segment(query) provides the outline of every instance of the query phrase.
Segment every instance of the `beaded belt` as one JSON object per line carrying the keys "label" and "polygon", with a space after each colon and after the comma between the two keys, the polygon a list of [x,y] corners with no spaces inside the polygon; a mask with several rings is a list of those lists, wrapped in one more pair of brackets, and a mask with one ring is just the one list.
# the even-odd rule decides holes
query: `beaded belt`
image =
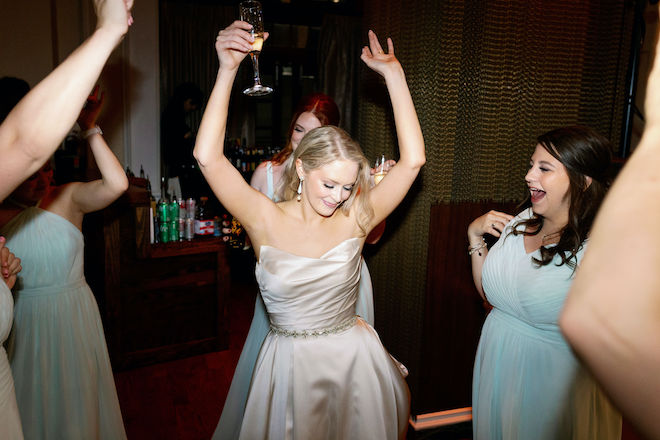
{"label": "beaded belt", "polygon": [[356,324],[357,316],[354,315],[344,322],[336,326],[328,328],[308,330],[290,330],[275,326],[271,324],[270,328],[272,332],[278,335],[289,337],[311,337],[324,336],[338,333],[351,327]]}

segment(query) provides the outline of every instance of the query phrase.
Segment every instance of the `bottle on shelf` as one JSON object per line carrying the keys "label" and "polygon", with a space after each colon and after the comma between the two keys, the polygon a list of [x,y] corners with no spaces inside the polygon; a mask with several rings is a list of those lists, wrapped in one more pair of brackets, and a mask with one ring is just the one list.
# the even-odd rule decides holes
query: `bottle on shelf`
{"label": "bottle on shelf", "polygon": [[187,214],[185,201],[180,197],[177,202],[179,207],[178,216],[178,226],[179,238],[178,236],[179,241],[183,241],[185,237],[185,229]]}
{"label": "bottle on shelf", "polygon": [[169,231],[170,227],[169,202],[167,198],[167,195],[165,183],[165,179],[163,176],[161,179],[161,196],[158,202],[157,209],[158,213],[159,229],[159,241],[162,243],[166,243],[170,241],[170,233]]}
{"label": "bottle on shelf", "polygon": [[221,229],[222,229],[220,217],[216,215],[216,216],[213,217],[214,227],[213,237],[221,237],[222,233],[221,234]]}
{"label": "bottle on shelf", "polygon": [[208,200],[208,197],[202,196],[200,199],[199,205],[197,211],[197,217],[195,221],[195,235],[213,235],[214,229],[214,224],[212,216],[209,218],[209,214],[206,204]]}
{"label": "bottle on shelf", "polygon": [[184,235],[186,240],[191,241],[194,237],[194,227],[196,215],[196,201],[192,198],[188,198],[186,201],[186,210],[185,227],[185,231]]}
{"label": "bottle on shelf", "polygon": [[231,223],[231,233],[229,241],[229,245],[233,248],[238,249],[243,247],[245,242],[244,237],[242,224],[233,216]]}
{"label": "bottle on shelf", "polygon": [[173,196],[171,201],[168,204],[168,217],[170,225],[169,228],[169,241],[174,242],[179,241],[179,205],[177,200]]}
{"label": "bottle on shelf", "polygon": [[150,182],[148,175],[146,178],[147,182],[147,190],[149,195],[150,205],[149,211],[150,211],[149,218],[150,216],[150,242],[155,244],[158,240],[158,219],[156,214],[157,210],[157,202],[153,194]]}

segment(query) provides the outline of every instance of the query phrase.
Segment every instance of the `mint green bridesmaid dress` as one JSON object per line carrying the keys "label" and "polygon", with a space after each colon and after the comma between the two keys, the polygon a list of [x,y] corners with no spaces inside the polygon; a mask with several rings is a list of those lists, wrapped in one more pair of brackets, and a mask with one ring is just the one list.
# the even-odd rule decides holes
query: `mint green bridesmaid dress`
{"label": "mint green bridesmaid dress", "polygon": [[14,377],[16,397],[26,439],[122,439],[126,438],[100,316],[95,298],[84,277],[83,262],[84,240],[80,230],[63,217],[37,207],[28,207],[12,219],[1,231],[13,253],[21,258],[23,269],[14,288],[15,298],[14,328],[8,343],[8,354]]}
{"label": "mint green bridesmaid dress", "polygon": [[[484,324],[475,361],[473,381],[473,439],[540,440],[578,440],[589,439],[608,440],[621,438],[621,417],[590,374],[581,364],[560,332],[557,320],[573,279],[573,270],[565,264],[558,266],[559,257],[546,266],[536,267],[531,257],[540,257],[540,250],[527,254],[522,235],[509,235],[513,224],[522,218],[529,218],[532,210],[526,210],[508,224],[502,236],[489,252],[483,266],[482,285],[487,298],[493,307]],[[578,262],[582,257],[584,248],[578,252]]]}

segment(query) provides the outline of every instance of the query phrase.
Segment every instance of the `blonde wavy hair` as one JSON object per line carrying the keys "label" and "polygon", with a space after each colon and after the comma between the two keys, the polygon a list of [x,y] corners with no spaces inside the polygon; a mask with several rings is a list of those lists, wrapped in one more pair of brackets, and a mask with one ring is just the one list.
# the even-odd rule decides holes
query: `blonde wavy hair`
{"label": "blonde wavy hair", "polygon": [[297,159],[301,159],[303,168],[307,172],[317,169],[337,160],[348,160],[358,164],[358,177],[349,197],[341,205],[339,209],[343,214],[348,216],[353,204],[357,202],[357,224],[365,235],[369,232],[367,229],[374,214],[368,198],[370,177],[370,166],[358,143],[354,140],[343,130],[334,126],[322,126],[309,131],[302,140],[287,162],[279,190],[282,200],[292,200],[297,194],[299,180],[295,165]]}

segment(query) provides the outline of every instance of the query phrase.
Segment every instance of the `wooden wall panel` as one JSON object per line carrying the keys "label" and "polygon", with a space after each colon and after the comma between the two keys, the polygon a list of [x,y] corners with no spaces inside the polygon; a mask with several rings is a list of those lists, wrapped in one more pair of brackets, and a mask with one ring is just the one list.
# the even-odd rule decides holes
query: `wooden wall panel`
{"label": "wooden wall panel", "polygon": [[420,385],[413,399],[412,414],[418,414],[471,406],[471,387],[474,358],[482,326],[487,310],[476,290],[472,280],[470,259],[467,253],[467,227],[474,219],[492,209],[515,213],[516,203],[485,202],[481,203],[464,202],[431,205],[430,216],[426,297],[425,303],[423,341],[419,374]]}

